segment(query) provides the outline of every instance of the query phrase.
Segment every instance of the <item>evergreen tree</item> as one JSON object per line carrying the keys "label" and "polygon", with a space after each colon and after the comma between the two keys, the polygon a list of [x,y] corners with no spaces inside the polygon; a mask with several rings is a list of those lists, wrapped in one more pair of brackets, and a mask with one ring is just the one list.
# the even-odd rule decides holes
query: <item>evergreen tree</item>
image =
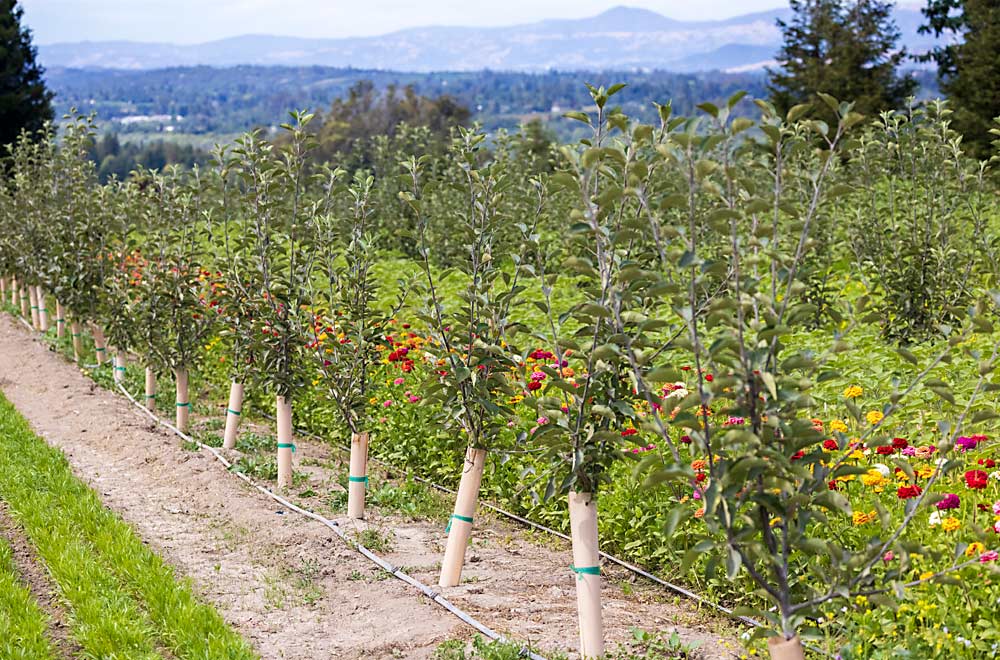
{"label": "evergreen tree", "polygon": [[[770,78],[768,87],[772,100],[780,110],[785,111],[797,104],[814,101],[816,92],[825,92],[841,100],[855,102],[857,111],[869,116],[885,109],[900,107],[917,86],[911,76],[899,76],[897,69],[906,56],[905,49],[898,48],[900,33],[891,17],[892,3],[876,0],[791,0],[792,18],[789,22],[777,21],[785,42],[777,58],[780,68],[768,71]],[[831,120],[823,104],[816,104],[820,118]]]}
{"label": "evergreen tree", "polygon": [[954,112],[953,127],[962,134],[968,150],[977,157],[986,158],[990,155],[992,137],[990,133],[994,118],[1000,117],[1000,4],[995,0],[928,0],[928,5],[922,10],[928,22],[920,28],[921,33],[948,36],[950,42],[917,59],[936,61],[942,90],[949,97]]}
{"label": "evergreen tree", "polygon": [[0,145],[12,144],[23,130],[36,131],[53,117],[51,105],[52,93],[46,89],[42,76],[44,71],[36,61],[37,53],[32,43],[30,30],[21,26],[23,11],[16,0],[0,0]]}

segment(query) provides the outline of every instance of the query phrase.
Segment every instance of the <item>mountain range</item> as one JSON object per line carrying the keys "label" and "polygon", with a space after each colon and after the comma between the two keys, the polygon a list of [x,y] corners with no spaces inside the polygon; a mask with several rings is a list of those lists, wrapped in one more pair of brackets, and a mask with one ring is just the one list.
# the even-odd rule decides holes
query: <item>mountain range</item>
{"label": "mountain range", "polygon": [[[759,69],[771,64],[782,40],[775,20],[788,18],[791,10],[779,9],[712,21],[679,21],[645,9],[618,6],[591,18],[544,20],[540,22],[502,27],[428,27],[407,29],[380,36],[330,39],[301,38],[266,35],[246,35],[192,45],[120,41],[57,43],[39,46],[40,59],[46,67],[100,68],[138,70],[197,65],[224,66],[244,65],[323,66],[421,72],[432,71],[467,71],[487,69],[512,71],[656,69],[689,72],[710,70],[743,71]],[[917,6],[897,5],[894,17],[902,32],[902,43],[911,53],[926,51],[934,40],[916,32],[923,19]]]}

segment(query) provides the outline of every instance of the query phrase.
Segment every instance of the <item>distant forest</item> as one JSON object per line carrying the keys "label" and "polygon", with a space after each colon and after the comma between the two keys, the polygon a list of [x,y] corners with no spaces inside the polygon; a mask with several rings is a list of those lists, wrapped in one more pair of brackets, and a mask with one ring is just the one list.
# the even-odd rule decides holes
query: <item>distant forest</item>
{"label": "distant forest", "polygon": [[[361,81],[369,81],[376,94],[412,87],[412,92],[429,99],[445,98],[448,104],[469,110],[467,121],[480,121],[487,130],[513,129],[537,119],[554,138],[563,142],[578,136],[581,124],[562,118],[562,113],[583,108],[592,103],[585,84],[606,85],[623,82],[628,86],[614,98],[626,113],[652,122],[655,118],[653,103],[672,102],[675,114],[690,114],[702,101],[721,102],[740,89],[748,92],[750,98],[767,96],[764,72],[683,74],[661,71],[629,71],[524,73],[487,71],[471,72],[413,73],[321,67],[238,66],[222,68],[202,66],[139,71],[53,68],[46,72],[47,83],[54,91],[57,117],[73,108],[96,115],[103,141],[93,149],[102,180],[112,175],[124,176],[136,162],[153,168],[177,161],[185,165],[206,160],[209,145],[257,127],[269,128],[285,122],[291,109],[314,109],[325,116],[351,95],[351,88]],[[923,98],[938,94],[933,72],[916,71]],[[748,100],[744,111],[754,112]]]}
{"label": "distant forest", "polygon": [[653,118],[652,102],[672,101],[676,112],[688,113],[700,102],[721,100],[742,89],[757,97],[765,94],[763,73],[719,73],[681,74],[666,72],[554,72],[537,74],[494,72],[409,73],[320,67],[277,67],[239,66],[230,68],[190,67],[145,71],[49,69],[46,81],[56,93],[57,114],[75,107],[85,112],[95,111],[100,122],[131,116],[179,115],[184,118],[176,131],[193,134],[241,132],[253,127],[274,125],[284,121],[291,109],[327,110],[334,100],[346,96],[352,85],[361,80],[371,81],[377,89],[412,85],[419,95],[434,98],[446,94],[471,110],[474,118],[488,128],[515,127],[533,115],[547,115],[558,121],[559,112],[580,108],[591,103],[584,83],[602,84],[627,83],[628,87],[616,98],[629,113]]}

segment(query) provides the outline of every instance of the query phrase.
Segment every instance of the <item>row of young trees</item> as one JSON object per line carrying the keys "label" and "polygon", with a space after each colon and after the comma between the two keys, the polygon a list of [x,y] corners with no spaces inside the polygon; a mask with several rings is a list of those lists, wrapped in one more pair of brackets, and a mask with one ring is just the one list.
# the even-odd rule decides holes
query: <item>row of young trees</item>
{"label": "row of young trees", "polygon": [[[246,390],[269,393],[275,400],[279,489],[291,485],[293,465],[292,405],[311,387],[321,387],[352,436],[348,512],[363,517],[372,416],[369,394],[398,306],[380,297],[374,267],[394,235],[419,267],[419,277],[406,284],[433,371],[419,394],[458,439],[465,461],[439,580],[442,587],[458,585],[472,528],[486,455],[517,450],[507,430],[522,396],[544,420],[530,441],[553,466],[540,490],[548,497],[568,497],[583,657],[603,655],[597,525],[598,496],[630,428],[650,433],[666,451],[648,456],[636,467],[651,483],[695,492],[704,502],[704,537],[689,551],[688,565],[706,554],[732,578],[745,571],[769,604],[755,613],[771,625],[774,657],[803,657],[799,634],[816,608],[833,599],[890,594],[909,586],[904,572],[877,561],[887,552],[919,553],[904,535],[914,511],[935,501],[929,487],[898,527],[855,548],[823,534],[827,517],[851,512],[849,503],[826,484],[859,468],[825,459],[811,388],[835,376],[832,357],[850,349],[844,334],[877,311],[889,335],[905,328],[905,339],[918,339],[946,320],[951,339],[932,365],[962,348],[972,330],[989,331],[994,302],[982,273],[997,273],[992,251],[967,251],[959,238],[952,249],[923,256],[920,245],[937,244],[957,226],[992,247],[989,214],[996,211],[985,166],[965,159],[942,105],[867,121],[848,104],[821,94],[822,110],[836,121],[811,119],[806,105],[783,112],[756,100],[759,122],[736,114],[742,94],[720,107],[704,103],[700,117],[675,117],[665,104],[653,126],[633,122],[612,105],[618,87],[590,88],[597,114],[572,113],[591,136],[551,157],[555,173],[539,173],[512,137],[492,144],[476,129],[457,129],[448,153],[438,157],[391,151],[397,167],[375,178],[368,170],[309,165],[312,115],[297,112],[277,144],[252,133],[217,152],[208,170],[137,171],[127,180],[98,185],[85,149],[94,129],[86,118],[70,120],[58,147],[52,130],[22,138],[11,152],[11,182],[0,191],[0,274],[15,298],[59,301],[57,316],[78,336],[89,323],[100,353],[113,349],[119,370],[131,354],[147,370],[146,401],[154,401],[156,378],[173,374],[177,428],[186,429],[191,407],[189,375],[210,335],[227,341],[232,374],[224,446],[234,447]],[[849,232],[858,232],[855,260],[875,298],[822,300],[813,277],[828,270],[824,259],[847,250]],[[946,455],[991,384],[997,351],[980,359],[980,384],[950,425],[941,425],[939,448]],[[903,312],[892,296],[925,287],[957,253],[968,258],[957,281],[941,279],[940,297]],[[801,349],[793,335],[818,325],[834,328],[825,351]],[[706,457],[705,481],[680,454],[682,440]],[[912,383],[898,383],[886,419],[929,371],[914,371]],[[914,216],[896,200],[925,197],[926,215]],[[872,445],[889,441],[878,424],[862,440]],[[909,240],[915,253],[887,264]],[[852,440],[837,432],[832,438],[842,450]],[[685,367],[695,383],[678,388]],[[545,320],[526,323],[528,306]],[[685,515],[678,506],[672,527]]]}

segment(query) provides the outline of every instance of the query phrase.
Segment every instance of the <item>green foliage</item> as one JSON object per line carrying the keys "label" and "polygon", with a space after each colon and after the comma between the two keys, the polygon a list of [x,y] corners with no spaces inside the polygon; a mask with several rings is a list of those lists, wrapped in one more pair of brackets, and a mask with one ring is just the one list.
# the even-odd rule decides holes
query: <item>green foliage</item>
{"label": "green foliage", "polygon": [[12,660],[48,660],[54,658],[55,654],[46,634],[49,621],[21,580],[13,561],[11,549],[6,540],[0,534],[0,611],[4,611],[4,617],[0,619],[0,657]]}
{"label": "green foliage", "polygon": [[1,0],[0,5],[0,91],[0,146],[13,145],[24,131],[31,135],[45,132],[47,123],[53,119],[51,103],[54,94],[47,89],[43,79],[44,69],[36,62],[37,52],[32,43],[31,30],[21,25],[23,9],[16,0]]}
{"label": "green foliage", "polygon": [[954,126],[963,135],[966,148],[975,157],[985,159],[990,156],[990,129],[992,121],[1000,115],[1000,7],[991,0],[929,0],[923,12],[928,22],[919,29],[923,33],[932,33],[937,37],[946,36],[944,42],[921,59],[936,61],[942,89],[947,95],[955,111]]}
{"label": "green foliage", "polygon": [[6,399],[0,398],[0,455],[6,468],[0,478],[0,495],[9,506],[13,517],[20,523],[72,611],[72,635],[87,656],[113,658],[156,658],[160,648],[168,649],[175,657],[256,658],[247,643],[229,629],[215,610],[198,601],[188,584],[175,578],[173,570],[143,544],[131,528],[102,506],[96,494],[74,477],[64,456],[37,437]]}
{"label": "green foliage", "polygon": [[885,113],[858,137],[858,148],[852,152],[852,166],[847,185],[857,188],[844,205],[843,212],[847,219],[848,239],[861,274],[872,293],[878,296],[884,331],[888,338],[908,342],[937,333],[940,323],[951,323],[979,293],[977,281],[992,287],[997,281],[998,247],[987,227],[998,205],[988,189],[984,166],[963,156],[961,137],[950,128],[951,112],[941,101],[905,112]]}

